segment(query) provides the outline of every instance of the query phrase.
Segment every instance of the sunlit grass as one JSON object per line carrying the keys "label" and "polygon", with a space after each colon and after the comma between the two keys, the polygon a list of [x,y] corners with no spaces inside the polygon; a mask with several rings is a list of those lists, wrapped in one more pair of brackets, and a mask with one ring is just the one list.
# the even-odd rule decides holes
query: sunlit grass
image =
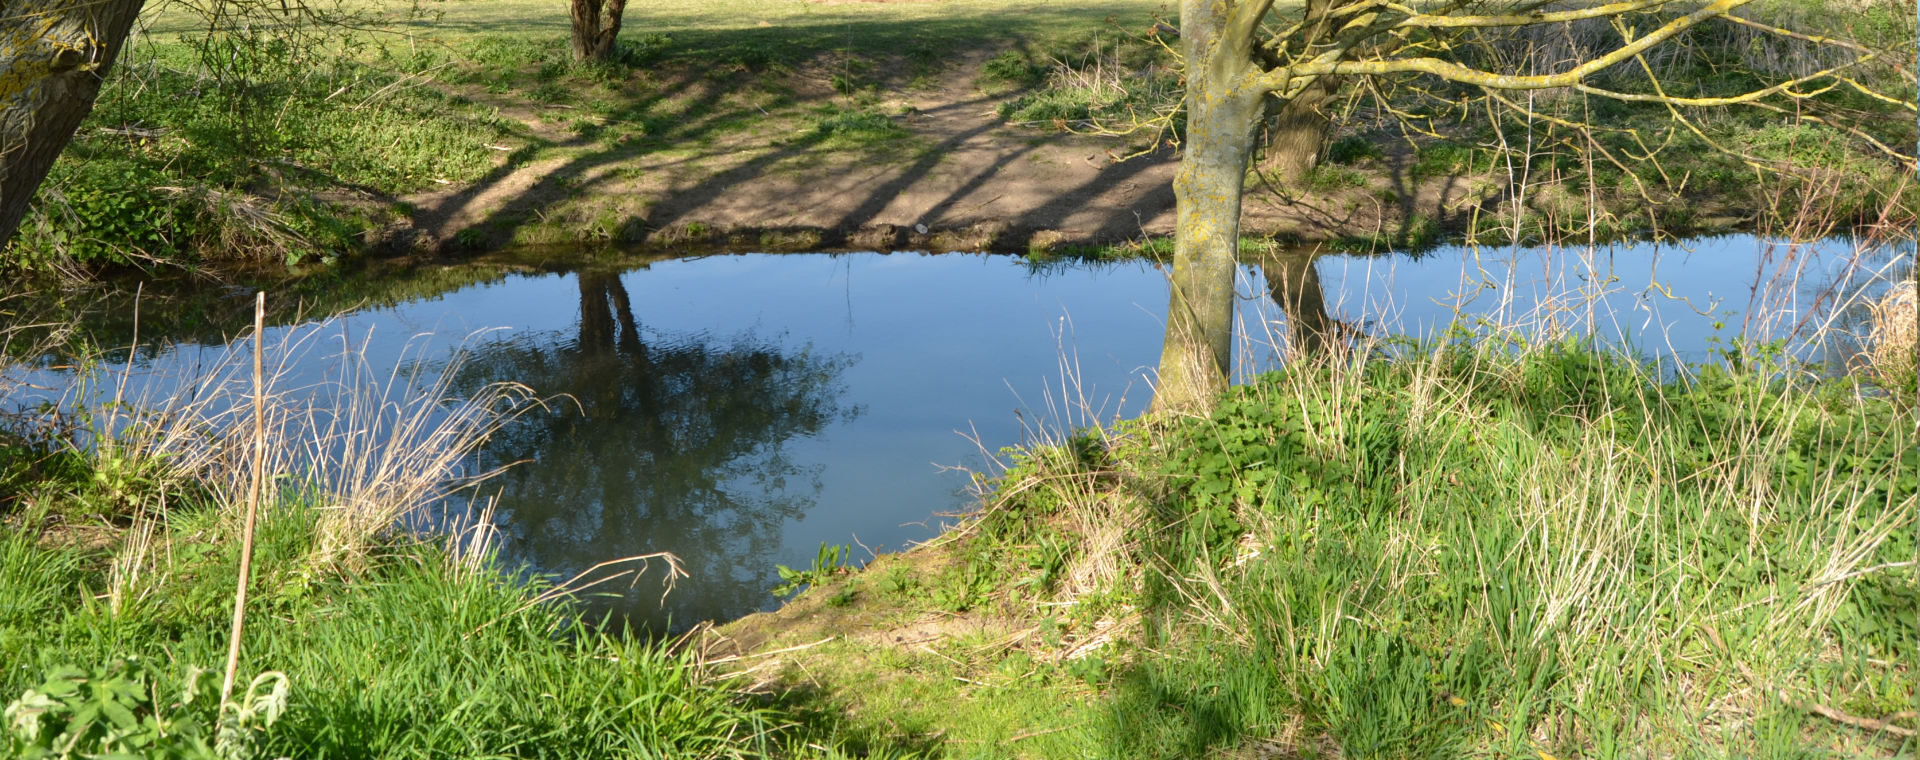
{"label": "sunlit grass", "polygon": [[[508,387],[490,387],[461,400],[398,369],[378,372],[348,352],[326,382],[293,381],[274,371],[319,340],[312,330],[295,330],[267,356],[267,465],[276,495],[265,508],[255,543],[242,672],[283,671],[293,689],[287,713],[255,742],[268,757],[722,757],[765,756],[793,738],[775,734],[788,723],[712,679],[686,657],[653,642],[601,633],[548,580],[493,563],[487,542],[411,533],[409,525],[447,526],[423,512],[468,479],[459,467],[483,438],[527,400]],[[119,373],[82,369],[79,393],[56,407],[90,427],[54,440],[3,439],[8,453],[68,464],[26,473],[35,479],[0,506],[0,699],[12,701],[61,666],[95,669],[139,657],[175,679],[222,662],[241,549],[237,496],[252,471],[249,405],[245,356],[233,356],[154,394],[122,392]],[[22,366],[0,358],[0,377],[17,377]],[[37,417],[9,417],[9,427],[33,428]]]}
{"label": "sunlit grass", "polygon": [[1159,537],[1145,602],[1152,625],[1136,665],[1116,679],[1113,737],[1129,755],[1175,757],[1250,744],[1330,742],[1348,756],[1382,757],[1533,754],[1565,756],[1787,756],[1811,751],[1891,754],[1901,738],[1835,721],[1812,706],[1877,720],[1912,704],[1915,655],[1911,561],[1919,462],[1911,413],[1835,386],[1798,387],[1754,373],[1711,369],[1675,384],[1632,362],[1573,346],[1547,345],[1512,356],[1464,346],[1360,367],[1303,367],[1240,388],[1213,418],[1182,423],[1149,446],[1171,491],[1156,525]]}
{"label": "sunlit grass", "polygon": [[[936,50],[954,56],[968,55],[981,43],[1002,44],[1017,40],[1075,34],[1108,27],[1109,18],[1128,26],[1144,26],[1165,3],[1146,0],[1102,0],[1096,3],[1024,2],[1017,0],[943,0],[939,2],[809,2],[805,0],[690,0],[686,2],[629,5],[622,37],[634,38],[650,34],[680,35],[696,45],[689,53],[758,49],[779,58],[784,50],[850,50],[867,53],[905,53],[899,43],[909,39],[937,46]],[[390,32],[407,30],[446,42],[469,41],[484,37],[560,38],[569,32],[568,5],[544,0],[494,0],[421,4],[418,17],[408,20],[411,7],[404,3],[349,0],[338,7],[376,15]],[[176,5],[148,11],[155,19],[151,31],[165,34],[194,31],[196,18]]]}

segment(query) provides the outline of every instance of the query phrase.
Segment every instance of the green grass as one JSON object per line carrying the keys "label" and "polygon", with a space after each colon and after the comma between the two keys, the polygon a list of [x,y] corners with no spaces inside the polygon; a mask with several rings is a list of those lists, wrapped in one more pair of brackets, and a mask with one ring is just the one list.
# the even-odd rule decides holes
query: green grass
{"label": "green grass", "polygon": [[[293,501],[269,510],[263,523],[243,672],[284,671],[293,687],[289,711],[260,740],[259,751],[294,757],[526,756],[612,757],[756,755],[772,747],[772,716],[702,678],[685,660],[651,644],[599,635],[558,605],[530,603],[543,584],[518,585],[489,567],[473,574],[456,571],[442,550],[430,545],[391,545],[376,564],[348,577],[316,574],[300,563],[315,540],[310,508]],[[185,516],[165,533],[165,557],[143,568],[153,580],[117,586],[106,555],[45,544],[38,530],[15,523],[0,539],[0,657],[11,665],[0,677],[0,693],[16,696],[57,665],[93,665],[127,657],[144,658],[178,674],[190,666],[217,667],[223,658],[237,554],[232,521],[206,511]]]}
{"label": "green grass", "polygon": [[[800,654],[783,675],[807,708],[838,716],[843,730],[870,746],[916,748],[935,735],[954,757],[1266,757],[1891,757],[1914,749],[1905,739],[1828,719],[1814,708],[1871,720],[1913,709],[1920,656],[1920,588],[1901,563],[1912,561],[1920,467],[1912,410],[1852,389],[1851,380],[1787,381],[1760,351],[1674,379],[1651,365],[1577,346],[1462,337],[1449,345],[1391,348],[1392,358],[1297,367],[1234,389],[1211,417],[1132,422],[1110,431],[1090,430],[1019,452],[973,521],[931,548],[889,559],[802,597],[785,634],[765,647],[803,644],[831,631],[848,635]],[[915,628],[952,620],[954,629],[913,646]],[[1083,649],[1102,630],[1116,640]]]}
{"label": "green grass", "polygon": [[1168,490],[1148,526],[1156,526],[1144,603],[1150,623],[1141,658],[1114,679],[1112,738],[1120,755],[1187,758],[1271,741],[1328,742],[1348,757],[1514,756],[1544,751],[1557,757],[1891,755],[1902,740],[1841,725],[1804,707],[1811,704],[1878,718],[1913,706],[1919,588],[1897,563],[1912,559],[1919,464],[1912,414],[1836,387],[1796,387],[1763,374],[1710,369],[1676,384],[1633,362],[1571,346],[1548,345],[1512,357],[1464,347],[1344,369],[1306,368],[1239,387],[1211,418],[1178,423],[1148,449]]}

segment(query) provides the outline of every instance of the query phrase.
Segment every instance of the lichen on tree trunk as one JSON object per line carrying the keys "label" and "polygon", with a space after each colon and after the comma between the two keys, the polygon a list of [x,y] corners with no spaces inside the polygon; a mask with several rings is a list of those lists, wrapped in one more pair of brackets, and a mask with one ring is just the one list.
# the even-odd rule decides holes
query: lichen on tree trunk
{"label": "lichen on tree trunk", "polygon": [[103,80],[120,51],[144,0],[10,0],[0,12],[0,248],[4,246],[20,223],[37,188],[82,121],[91,110]]}
{"label": "lichen on tree trunk", "polygon": [[1155,410],[1206,411],[1227,385],[1232,359],[1234,284],[1242,193],[1258,125],[1264,114],[1266,91],[1245,86],[1247,74],[1255,69],[1247,54],[1252,28],[1235,28],[1227,4],[1188,0],[1182,9],[1182,39],[1188,64],[1186,89],[1187,135],[1176,183],[1176,248],[1171,278],[1167,325],[1154,402]]}

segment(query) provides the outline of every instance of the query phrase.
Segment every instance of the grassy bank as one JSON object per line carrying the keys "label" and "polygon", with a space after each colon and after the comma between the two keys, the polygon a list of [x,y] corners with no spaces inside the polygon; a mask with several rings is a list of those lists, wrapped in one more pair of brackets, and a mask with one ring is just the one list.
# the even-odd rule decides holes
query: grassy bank
{"label": "grassy bank", "polygon": [[[443,546],[392,544],[371,547],[379,556],[351,573],[318,570],[303,560],[319,544],[312,506],[289,500],[269,508],[264,520],[240,683],[269,671],[285,675],[284,714],[252,732],[245,745],[265,757],[605,757],[762,755],[778,744],[779,717],[708,681],[690,662],[655,645],[599,635],[552,603],[536,603],[544,585],[521,586],[488,565],[465,570]],[[0,617],[0,657],[10,664],[0,683],[9,701],[38,688],[65,667],[73,667],[96,690],[121,682],[133,691],[115,700],[133,716],[215,724],[217,697],[179,705],[194,668],[218,668],[224,656],[238,545],[228,514],[181,504],[166,525],[153,526],[146,547],[118,537],[97,548],[78,546],[32,514],[14,514],[0,537],[0,590],[8,601]],[[57,709],[43,719],[49,735],[74,730],[74,718]],[[180,730],[158,745],[179,748],[196,739],[212,742],[213,734]],[[92,738],[120,728],[108,711]],[[16,753],[38,743],[14,735]],[[101,742],[91,750],[132,748]]]}
{"label": "grassy bank", "polygon": [[[450,402],[443,387],[411,388],[349,356],[320,388],[268,384],[266,455],[269,489],[252,555],[251,588],[234,710],[221,710],[218,692],[241,554],[242,506],[252,472],[247,357],[235,355],[161,396],[124,392],[118,376],[81,370],[68,397],[55,409],[9,411],[0,427],[0,663],[0,700],[8,704],[0,751],[10,757],[121,756],[146,757],[836,757],[837,738],[742,692],[686,653],[662,643],[606,635],[575,614],[569,590],[494,563],[485,530],[420,517],[420,512],[461,514],[456,490],[475,481],[460,469],[466,453],[531,400],[518,388],[500,385]],[[0,365],[0,391],[15,400],[20,368]],[[302,346],[271,346],[268,367]],[[663,558],[632,569],[666,573]]]}
{"label": "grassy bank", "polygon": [[1212,417],[1135,422],[1024,451],[995,482],[977,517],[934,544],[844,577],[825,572],[793,608],[721,629],[740,650],[757,652],[761,688],[846,712],[875,746],[938,746],[955,757],[1892,757],[1912,753],[1920,643],[1915,534],[1920,465],[1912,385],[1895,365],[1878,389],[1857,379],[1818,380],[1744,350],[1675,378],[1632,359],[1574,344],[1461,339],[1440,346],[1392,346],[1389,357],[1300,365],[1234,389]]}

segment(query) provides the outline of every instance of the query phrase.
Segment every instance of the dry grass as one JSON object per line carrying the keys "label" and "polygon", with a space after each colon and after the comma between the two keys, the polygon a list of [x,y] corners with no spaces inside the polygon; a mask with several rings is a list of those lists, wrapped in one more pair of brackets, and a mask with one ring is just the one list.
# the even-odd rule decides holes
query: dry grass
{"label": "dry grass", "polygon": [[1876,384],[1898,397],[1912,402],[1920,392],[1920,366],[1920,314],[1916,314],[1916,281],[1908,280],[1893,287],[1880,299],[1870,305],[1870,326],[1863,357],[1866,370]]}
{"label": "dry grass", "polygon": [[[309,561],[316,567],[356,564],[376,540],[406,519],[493,473],[470,471],[468,455],[514,416],[538,404],[527,387],[512,383],[490,385],[467,397],[457,397],[449,383],[460,361],[457,349],[446,367],[423,361],[427,343],[414,342],[391,370],[377,370],[338,326],[326,322],[284,330],[268,344],[264,399],[268,498],[317,508],[319,537]],[[72,443],[128,485],[112,506],[137,518],[163,515],[182,493],[204,492],[237,523],[253,473],[251,363],[247,341],[236,341],[207,366],[185,377],[135,376],[129,368],[108,379],[97,373],[83,375],[62,406],[96,412],[94,426]],[[296,381],[293,368],[331,361],[331,367],[319,381]],[[314,353],[335,342],[343,347],[315,362]]]}

